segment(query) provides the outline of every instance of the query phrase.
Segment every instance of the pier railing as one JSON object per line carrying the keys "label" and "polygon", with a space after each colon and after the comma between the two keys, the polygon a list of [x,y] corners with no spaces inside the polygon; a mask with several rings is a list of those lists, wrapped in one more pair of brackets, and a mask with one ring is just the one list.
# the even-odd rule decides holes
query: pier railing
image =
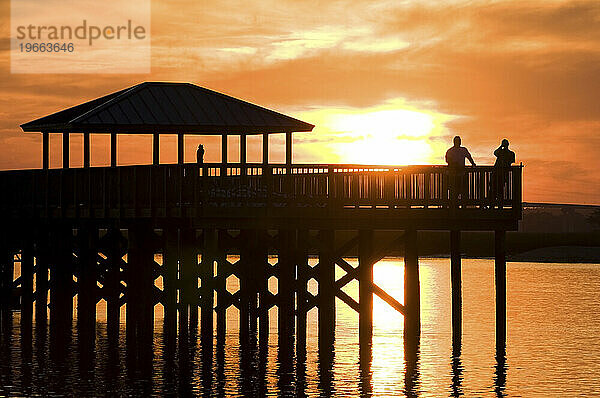
{"label": "pier railing", "polygon": [[509,209],[520,218],[521,210],[521,166],[515,166],[499,171],[490,166],[465,167],[464,172],[456,178],[446,166],[376,166],[333,164],[295,164],[291,166],[275,164],[219,164],[154,165],[7,171],[0,172],[0,208],[5,215],[22,213],[34,216],[49,216],[64,214],[65,210],[75,216],[91,215],[103,211],[137,209],[148,210],[154,215],[153,209],[225,207],[262,207],[401,208],[448,208]]}

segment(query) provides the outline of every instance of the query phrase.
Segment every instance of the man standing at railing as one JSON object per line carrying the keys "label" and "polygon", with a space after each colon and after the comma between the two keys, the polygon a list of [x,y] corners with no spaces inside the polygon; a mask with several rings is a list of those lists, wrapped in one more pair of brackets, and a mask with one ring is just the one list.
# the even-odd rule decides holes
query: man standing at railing
{"label": "man standing at railing", "polygon": [[202,144],[198,145],[196,156],[197,154],[197,164],[200,166],[202,166],[204,162],[204,154],[205,152],[204,147]]}
{"label": "man standing at railing", "polygon": [[515,161],[515,153],[509,149],[509,142],[507,139],[503,139],[500,146],[494,152],[496,159],[494,166],[494,170],[492,173],[492,188],[493,192],[491,197],[495,199],[501,209],[504,198],[504,193],[509,182],[509,171],[510,167]]}
{"label": "man standing at railing", "polygon": [[464,186],[463,181],[465,173],[465,161],[467,158],[474,167],[476,165],[471,155],[466,147],[461,146],[461,140],[460,136],[455,136],[453,140],[454,145],[446,152],[445,158],[448,165],[450,198],[451,202],[456,202],[459,196],[463,199],[465,198]]}

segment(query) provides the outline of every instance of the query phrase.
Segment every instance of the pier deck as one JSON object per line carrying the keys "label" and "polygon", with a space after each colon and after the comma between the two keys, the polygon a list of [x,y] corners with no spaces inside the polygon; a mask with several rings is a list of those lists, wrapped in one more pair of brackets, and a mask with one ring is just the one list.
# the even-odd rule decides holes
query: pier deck
{"label": "pier deck", "polygon": [[300,223],[302,228],[353,228],[394,229],[410,227],[418,229],[515,230],[521,215],[521,166],[515,166],[507,170],[506,184],[503,192],[496,194],[492,166],[465,167],[462,197],[452,199],[449,188],[450,180],[446,166],[374,166],[334,164],[316,165],[205,164],[159,165],[30,170],[0,172],[0,209],[4,220],[55,219],[77,220],[152,219],[159,223],[168,219],[188,219],[199,228],[206,225],[240,227],[256,224],[271,227]]}

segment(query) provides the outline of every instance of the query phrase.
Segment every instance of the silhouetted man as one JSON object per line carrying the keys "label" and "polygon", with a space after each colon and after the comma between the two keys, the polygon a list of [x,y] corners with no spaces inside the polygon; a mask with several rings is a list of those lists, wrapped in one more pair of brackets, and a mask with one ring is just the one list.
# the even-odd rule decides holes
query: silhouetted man
{"label": "silhouetted man", "polygon": [[494,152],[496,159],[494,166],[494,170],[492,174],[492,180],[493,182],[492,187],[494,191],[492,196],[499,204],[500,207],[509,181],[509,169],[512,164],[515,163],[515,153],[509,149],[509,142],[507,139],[503,139],[500,146]]}
{"label": "silhouetted man", "polygon": [[493,152],[496,157],[496,161],[494,165],[496,167],[507,167],[511,166],[511,164],[515,163],[515,153],[509,149],[508,150],[509,145],[509,141],[507,139],[503,139],[500,146]]}
{"label": "silhouetted man", "polygon": [[454,200],[458,199],[459,194],[463,198],[465,197],[463,187],[465,160],[467,158],[474,167],[476,165],[472,157],[467,148],[461,146],[461,139],[459,136],[455,136],[453,140],[454,146],[447,150],[445,157],[447,164],[448,162],[449,177],[450,199]]}
{"label": "silhouetted man", "polygon": [[199,144],[197,150],[197,162],[199,166],[203,165],[204,159],[204,152],[205,154],[204,146],[201,144]]}
{"label": "silhouetted man", "polygon": [[468,159],[474,167],[476,165],[472,157],[467,148],[461,146],[461,140],[460,136],[455,136],[453,140],[454,145],[446,152],[445,158],[447,163],[449,167],[454,168],[458,167],[463,168],[465,165],[465,159]]}

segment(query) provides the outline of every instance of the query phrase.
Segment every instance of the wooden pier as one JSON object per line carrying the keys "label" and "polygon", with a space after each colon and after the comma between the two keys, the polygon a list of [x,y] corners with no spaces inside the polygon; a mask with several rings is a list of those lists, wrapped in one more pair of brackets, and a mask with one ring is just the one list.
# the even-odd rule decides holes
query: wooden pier
{"label": "wooden pier", "polygon": [[[516,229],[521,215],[521,166],[505,170],[502,185],[491,166],[465,167],[461,189],[449,190],[450,180],[446,166],[324,165],[292,163],[291,131],[312,129],[308,124],[291,123],[288,127],[274,116],[271,128],[236,120],[237,125],[192,126],[193,122],[164,121],[159,132],[178,134],[179,164],[158,164],[158,139],[154,139],[154,165],[117,166],[115,137],[110,167],[90,167],[88,146],[84,145],[84,168],[69,168],[69,134],[81,133],[108,134],[157,131],[158,115],[144,129],[144,119],[129,126],[120,123],[117,115],[101,116],[117,104],[123,114],[137,103],[134,94],[159,87],[153,95],[172,95],[159,84],[129,89],[75,107],[47,117],[23,126],[25,130],[43,132],[42,169],[0,172],[0,289],[2,326],[10,322],[11,310],[20,309],[22,329],[30,330],[34,313],[36,325],[46,325],[48,308],[51,334],[59,335],[72,327],[73,297],[77,296],[77,321],[81,346],[93,346],[97,301],[107,302],[108,336],[113,339],[118,335],[121,307],[125,304],[127,344],[140,347],[134,356],[139,362],[152,342],[154,305],[164,305],[166,339],[200,330],[203,349],[212,350],[215,335],[218,346],[226,331],[225,311],[233,305],[240,313],[240,337],[242,344],[258,335],[259,346],[268,342],[269,309],[277,306],[280,355],[304,355],[306,348],[306,313],[318,307],[320,359],[328,361],[335,338],[335,298],[359,313],[360,345],[371,345],[374,293],[404,316],[406,339],[418,341],[420,330],[420,299],[418,230],[450,231],[453,346],[460,350],[462,319],[460,231],[496,231],[496,326],[498,347],[504,347],[506,335],[506,283],[505,232]],[[241,128],[241,163],[227,162],[227,145],[223,145],[222,163],[185,163],[183,157],[183,134],[175,132],[185,127],[185,131],[220,134],[225,138]],[[403,304],[373,282],[373,264],[403,247],[405,267]],[[61,132],[65,146],[63,169],[49,169],[48,134]],[[255,164],[245,162],[245,134],[263,133],[264,162]],[[268,138],[267,133],[286,134],[286,164],[268,163]],[[341,289],[353,279],[359,282],[358,302]],[[226,280],[233,275],[241,281],[238,292],[227,291]],[[375,231],[389,231],[390,241],[374,240]],[[271,277],[277,278],[278,293],[274,294],[266,288]],[[308,290],[308,281],[313,279],[319,284],[316,296]],[[202,99],[185,86],[184,91],[199,105]],[[14,279],[14,262],[20,262],[21,275]],[[337,264],[346,274],[336,280],[334,270]],[[345,259],[358,256],[357,268]],[[139,103],[135,117],[145,119]],[[192,104],[178,103],[193,113]],[[162,278],[162,289],[157,288],[156,279]],[[248,110],[237,110],[252,119]],[[460,197],[451,197],[452,192],[461,192]]]}

